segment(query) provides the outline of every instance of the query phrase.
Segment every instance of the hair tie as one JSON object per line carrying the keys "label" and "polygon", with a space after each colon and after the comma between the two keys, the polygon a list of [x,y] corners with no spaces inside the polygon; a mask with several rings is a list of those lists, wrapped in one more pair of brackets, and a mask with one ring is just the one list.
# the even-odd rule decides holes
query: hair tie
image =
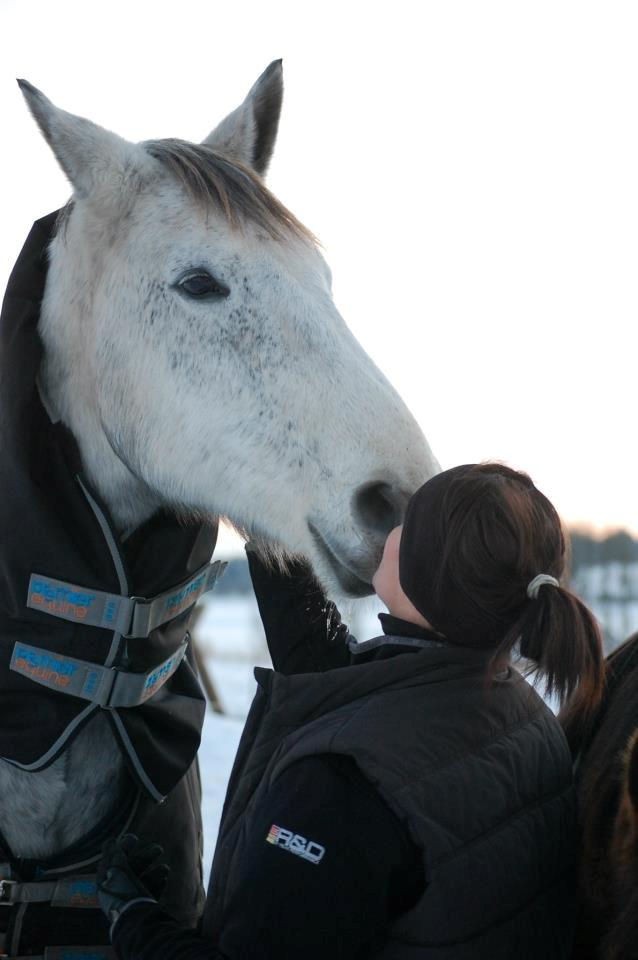
{"label": "hair tie", "polygon": [[560,586],[559,581],[553,576],[546,574],[540,574],[531,580],[527,587],[527,594],[530,599],[536,599],[538,596],[539,590],[542,585],[547,584],[552,585],[556,587]]}

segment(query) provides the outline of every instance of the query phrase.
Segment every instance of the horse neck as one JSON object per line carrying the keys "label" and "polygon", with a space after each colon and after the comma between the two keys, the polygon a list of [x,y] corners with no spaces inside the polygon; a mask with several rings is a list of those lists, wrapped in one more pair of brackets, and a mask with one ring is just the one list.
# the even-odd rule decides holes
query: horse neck
{"label": "horse neck", "polygon": [[146,484],[137,477],[116,452],[105,431],[95,404],[90,376],[74,354],[73,342],[79,319],[68,313],[61,315],[55,306],[66,297],[56,290],[50,295],[48,282],[43,302],[40,330],[45,350],[37,383],[43,403],[52,420],[61,420],[71,430],[77,443],[86,478],[108,508],[119,533],[127,533],[134,529],[158,509],[162,501]]}
{"label": "horse neck", "polygon": [[[0,760],[0,823],[2,834],[14,856],[45,859],[60,853],[83,837],[104,818],[120,807],[125,790],[126,766],[106,716],[99,712],[54,762],[43,771],[29,772]],[[79,448],[85,476],[109,509],[119,531],[135,527],[157,508],[148,493],[118,458],[106,438],[89,393],[87,379],[73,358],[72,339],[75,328],[71,310],[64,315],[55,305],[67,296],[58,285],[52,297],[48,280],[39,325],[45,352],[37,381],[42,400],[52,420],[61,420],[73,433]]]}

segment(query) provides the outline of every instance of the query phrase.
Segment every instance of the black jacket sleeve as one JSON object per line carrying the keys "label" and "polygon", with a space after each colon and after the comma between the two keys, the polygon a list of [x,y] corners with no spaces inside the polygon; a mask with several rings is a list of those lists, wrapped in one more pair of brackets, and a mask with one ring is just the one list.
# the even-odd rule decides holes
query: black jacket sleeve
{"label": "black jacket sleeve", "polygon": [[273,665],[278,672],[286,674],[321,672],[350,664],[350,653],[347,645],[349,633],[334,602],[328,600],[307,563],[301,560],[290,561],[286,572],[281,572],[276,566],[265,563],[257,552],[247,547],[247,556],[250,574]]}
{"label": "black jacket sleeve", "polygon": [[124,913],[114,930],[114,945],[121,960],[300,960],[354,960],[372,956],[382,943],[388,926],[397,915],[410,908],[424,889],[421,856],[402,825],[350,758],[328,755],[299,760],[280,776],[250,819],[238,881],[225,913],[225,923],[218,942],[214,944],[180,928],[156,907],[142,904]]}

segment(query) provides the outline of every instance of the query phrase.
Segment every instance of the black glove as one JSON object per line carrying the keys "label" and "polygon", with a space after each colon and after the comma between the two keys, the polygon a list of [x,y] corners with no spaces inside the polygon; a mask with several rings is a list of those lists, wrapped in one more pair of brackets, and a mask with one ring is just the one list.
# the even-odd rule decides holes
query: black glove
{"label": "black glove", "polygon": [[289,561],[285,574],[275,565],[268,565],[248,543],[246,550],[250,573],[273,665],[280,672],[286,674],[323,671],[349,664],[350,656],[347,645],[349,633],[334,602],[328,601],[321,586],[314,576],[308,562],[298,559]]}
{"label": "black glove", "polygon": [[110,920],[112,935],[115,924],[126,907],[135,901],[146,901],[156,903],[163,893],[171,868],[163,861],[164,851],[158,843],[145,843],[133,834],[127,834],[119,840],[110,840],[104,845],[102,859],[99,866],[97,888],[100,907]]}

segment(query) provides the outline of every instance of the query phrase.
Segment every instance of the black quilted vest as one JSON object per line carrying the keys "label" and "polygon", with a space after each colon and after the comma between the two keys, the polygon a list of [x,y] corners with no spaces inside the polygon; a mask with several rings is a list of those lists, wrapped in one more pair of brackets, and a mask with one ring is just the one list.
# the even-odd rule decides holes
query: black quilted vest
{"label": "black quilted vest", "polygon": [[378,956],[388,960],[436,958],[440,960],[556,960],[570,956],[575,892],[574,868],[577,840],[570,752],[560,726],[535,692],[514,669],[488,687],[483,680],[487,654],[466,648],[427,645],[423,650],[316,674],[288,676],[257,669],[259,689],[241,742],[224,809],[203,923],[204,934],[215,943],[224,925],[226,909],[238,879],[246,825],[268,784],[299,758],[331,752],[351,756],[403,823],[422,852],[427,884],[418,903],[394,923]]}

